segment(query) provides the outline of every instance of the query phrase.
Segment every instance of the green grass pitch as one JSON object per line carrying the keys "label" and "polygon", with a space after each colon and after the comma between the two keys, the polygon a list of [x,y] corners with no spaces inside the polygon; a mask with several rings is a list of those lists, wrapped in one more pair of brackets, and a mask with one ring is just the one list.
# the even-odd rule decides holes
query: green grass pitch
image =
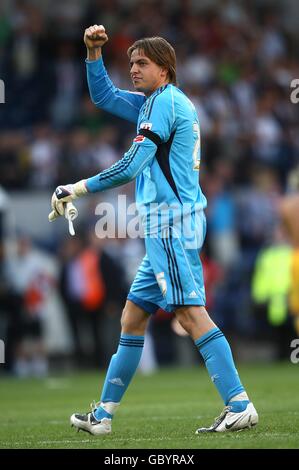
{"label": "green grass pitch", "polygon": [[260,424],[253,429],[234,433],[194,435],[197,426],[209,425],[222,409],[222,404],[204,368],[176,369],[162,369],[148,377],[138,373],[126,394],[114,420],[112,434],[104,437],[94,437],[82,431],[78,433],[69,425],[69,416],[76,411],[87,411],[92,400],[98,398],[104,377],[102,373],[90,372],[53,376],[43,380],[20,380],[1,377],[0,392],[1,423],[0,428],[0,448],[90,449],[254,449],[274,449],[299,449],[299,366],[288,363],[263,365],[244,365],[237,367],[242,379],[260,415]]}

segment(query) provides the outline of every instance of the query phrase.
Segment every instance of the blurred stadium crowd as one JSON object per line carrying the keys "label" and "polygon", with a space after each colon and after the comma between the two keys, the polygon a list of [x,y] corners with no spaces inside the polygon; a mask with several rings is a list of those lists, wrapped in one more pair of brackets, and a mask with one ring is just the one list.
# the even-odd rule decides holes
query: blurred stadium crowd
{"label": "blurred stadium crowd", "polygon": [[[275,345],[273,358],[289,357],[289,339],[295,336],[287,306],[287,290],[283,292],[279,308],[273,308],[272,301],[277,293],[271,272],[259,272],[257,261],[268,248],[288,246],[279,226],[279,202],[288,189],[288,175],[299,163],[299,106],[290,101],[291,81],[299,76],[299,13],[294,16],[291,1],[191,1],[79,0],[47,1],[14,0],[0,4],[0,78],[5,82],[5,104],[0,104],[0,184],[8,199],[17,191],[19,195],[31,194],[32,198],[51,193],[57,184],[73,182],[96,173],[114,163],[128,148],[135,131],[134,126],[95,108],[89,97],[85,74],[83,34],[85,28],[93,24],[104,24],[110,39],[104,49],[104,60],[112,80],[119,88],[131,89],[126,49],[139,37],[159,35],[165,37],[176,48],[179,84],[196,106],[200,118],[202,151],[201,184],[208,199],[208,233],[202,257],[205,271],[208,308],[218,325],[236,342],[267,340]],[[53,299],[53,289],[59,294],[72,336],[73,351],[78,363],[86,354],[87,360],[105,366],[112,343],[116,344],[119,330],[118,323],[126,291],[143,252],[141,240],[98,240],[94,235],[94,204],[90,204],[81,216],[80,234],[74,239],[64,239],[60,234],[49,232],[49,240],[43,235],[30,240],[25,225],[19,228],[16,254],[7,256],[4,248],[7,235],[2,235],[0,305],[2,325],[6,340],[7,366],[20,375],[26,375],[25,339],[35,337],[36,371],[46,372],[46,347],[42,340],[46,300]],[[169,317],[160,312],[150,326],[157,363],[171,363],[177,360],[176,327]],[[123,192],[133,201],[134,187],[130,185],[100,197],[114,201]],[[91,331],[82,341],[82,317]],[[272,273],[281,269],[281,263],[276,267],[273,254]],[[89,346],[89,334],[94,335],[94,349]]]}

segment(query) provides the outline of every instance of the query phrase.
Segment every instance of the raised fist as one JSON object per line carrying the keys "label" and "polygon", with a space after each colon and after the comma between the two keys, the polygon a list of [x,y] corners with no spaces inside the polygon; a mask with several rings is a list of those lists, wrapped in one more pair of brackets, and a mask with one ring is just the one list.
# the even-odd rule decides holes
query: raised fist
{"label": "raised fist", "polygon": [[105,31],[105,29],[103,25],[93,25],[86,29],[84,35],[84,40],[85,44],[88,49],[96,49],[101,47],[108,41],[108,37]]}

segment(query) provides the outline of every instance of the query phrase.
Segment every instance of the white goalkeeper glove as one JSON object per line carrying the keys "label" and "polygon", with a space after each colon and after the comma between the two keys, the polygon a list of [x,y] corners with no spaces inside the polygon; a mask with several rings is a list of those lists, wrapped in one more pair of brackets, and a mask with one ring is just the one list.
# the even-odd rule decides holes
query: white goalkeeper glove
{"label": "white goalkeeper glove", "polygon": [[82,180],[74,184],[61,185],[56,188],[52,196],[51,204],[53,211],[49,215],[49,219],[50,221],[54,220],[60,216],[65,215],[65,212],[67,203],[70,203],[76,199],[88,193],[85,182],[87,180]]}

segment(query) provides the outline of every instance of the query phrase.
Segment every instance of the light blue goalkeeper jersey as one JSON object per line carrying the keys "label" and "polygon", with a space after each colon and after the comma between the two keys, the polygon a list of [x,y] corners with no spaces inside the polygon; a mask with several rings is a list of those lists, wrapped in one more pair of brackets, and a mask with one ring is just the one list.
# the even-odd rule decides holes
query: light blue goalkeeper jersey
{"label": "light blue goalkeeper jersey", "polygon": [[137,123],[137,135],[134,139],[131,147],[120,160],[111,167],[86,181],[89,192],[101,191],[124,184],[136,178],[136,202],[146,235],[158,233],[170,224],[175,224],[181,223],[183,219],[189,218],[194,229],[196,214],[206,207],[206,199],[201,190],[199,183],[200,153],[200,134],[198,117],[194,106],[184,93],[172,84],[164,85],[147,98],[142,94],[121,90],[115,87],[109,78],[102,59],[95,61],[86,60],[88,84],[91,97],[96,106],[126,120]]}

